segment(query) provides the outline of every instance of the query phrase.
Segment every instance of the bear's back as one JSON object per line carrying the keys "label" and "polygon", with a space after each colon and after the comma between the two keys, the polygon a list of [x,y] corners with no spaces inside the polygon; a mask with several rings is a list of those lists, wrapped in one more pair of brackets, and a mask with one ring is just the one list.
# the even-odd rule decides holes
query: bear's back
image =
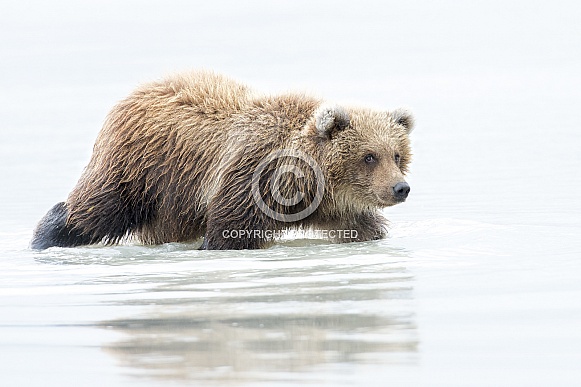
{"label": "bear's back", "polygon": [[160,85],[171,97],[172,102],[190,107],[202,114],[211,115],[221,115],[225,114],[229,115],[243,109],[248,103],[251,92],[248,87],[229,78],[209,71],[193,71],[174,75],[163,80]]}

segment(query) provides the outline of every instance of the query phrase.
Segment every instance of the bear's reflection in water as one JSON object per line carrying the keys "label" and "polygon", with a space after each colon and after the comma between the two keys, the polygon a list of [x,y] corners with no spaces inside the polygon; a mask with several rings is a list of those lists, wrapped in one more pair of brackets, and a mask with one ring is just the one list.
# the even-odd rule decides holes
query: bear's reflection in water
{"label": "bear's reflection in water", "polygon": [[154,303],[152,311],[138,317],[101,322],[103,327],[123,334],[121,340],[107,346],[105,350],[117,358],[121,366],[128,367],[135,376],[180,380],[233,381],[292,379],[307,381],[309,372],[316,366],[343,367],[347,364],[400,364],[415,363],[418,342],[413,309],[413,278],[405,268],[379,264],[381,272],[363,269],[346,281],[334,276],[317,275],[309,281],[288,281],[289,277],[255,287],[229,285],[218,290],[200,290],[187,294],[196,286],[174,284],[171,290],[180,290],[179,298],[133,301],[141,304]]}

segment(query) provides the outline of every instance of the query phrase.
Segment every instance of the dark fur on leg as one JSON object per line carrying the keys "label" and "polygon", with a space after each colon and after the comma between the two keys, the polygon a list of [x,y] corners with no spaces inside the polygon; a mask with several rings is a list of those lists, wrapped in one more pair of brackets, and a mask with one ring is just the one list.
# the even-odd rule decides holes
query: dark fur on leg
{"label": "dark fur on leg", "polygon": [[32,249],[41,250],[56,246],[61,247],[73,247],[92,243],[91,238],[81,234],[65,223],[67,222],[68,211],[64,202],[60,202],[51,208],[45,216],[40,221],[34,231],[31,246]]}
{"label": "dark fur on leg", "polygon": [[[233,224],[232,227],[222,224],[211,227],[204,238],[204,242],[200,248],[202,250],[235,250],[258,249],[266,247],[271,241],[263,237],[264,233],[260,228],[241,229]],[[257,234],[254,233],[256,229]]]}
{"label": "dark fur on leg", "polygon": [[263,214],[255,214],[252,218],[254,223],[242,222],[238,219],[240,214],[234,213],[233,218],[224,217],[210,218],[203,244],[199,249],[212,250],[231,250],[258,249],[266,247],[272,240],[265,237],[267,234],[264,230],[276,230],[274,222],[267,222]]}
{"label": "dark fur on leg", "polygon": [[335,222],[336,229],[348,231],[343,236],[343,238],[335,238],[334,242],[338,243],[357,242],[370,241],[384,239],[387,235],[387,221],[380,213],[371,211],[366,213],[355,214],[345,219]]}
{"label": "dark fur on leg", "polygon": [[266,247],[272,240],[264,231],[273,231],[279,229],[277,222],[267,216],[255,203],[250,188],[250,181],[239,184],[225,184],[210,204],[207,213],[207,226],[203,244],[199,249],[212,250],[229,250],[258,249]]}

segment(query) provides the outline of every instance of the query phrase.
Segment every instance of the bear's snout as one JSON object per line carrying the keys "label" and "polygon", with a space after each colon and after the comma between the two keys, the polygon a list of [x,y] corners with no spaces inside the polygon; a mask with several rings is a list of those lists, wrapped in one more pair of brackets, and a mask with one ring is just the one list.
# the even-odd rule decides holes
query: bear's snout
{"label": "bear's snout", "polygon": [[405,201],[410,191],[410,187],[408,183],[404,181],[405,182],[400,182],[396,184],[393,188],[393,194],[395,199],[400,202]]}

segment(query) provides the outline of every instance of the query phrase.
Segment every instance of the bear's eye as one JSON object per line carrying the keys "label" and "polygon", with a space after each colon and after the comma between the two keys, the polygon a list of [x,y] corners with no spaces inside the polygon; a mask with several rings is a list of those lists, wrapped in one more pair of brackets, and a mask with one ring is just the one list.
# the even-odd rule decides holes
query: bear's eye
{"label": "bear's eye", "polygon": [[374,163],[376,160],[375,156],[371,154],[367,154],[364,159],[365,163],[370,164]]}
{"label": "bear's eye", "polygon": [[396,163],[397,164],[399,165],[401,157],[400,156],[397,152],[394,157],[394,159]]}

